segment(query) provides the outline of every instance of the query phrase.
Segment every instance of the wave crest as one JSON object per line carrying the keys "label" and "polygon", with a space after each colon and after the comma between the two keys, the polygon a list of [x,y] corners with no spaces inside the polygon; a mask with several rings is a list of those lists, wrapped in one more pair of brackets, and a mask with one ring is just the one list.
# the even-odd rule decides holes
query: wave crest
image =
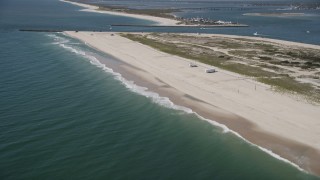
{"label": "wave crest", "polygon": [[115,72],[110,68],[103,64],[95,57],[78,48],[71,46],[78,43],[70,43],[71,40],[51,34],[47,36],[54,38],[55,44],[69,51],[82,56],[89,60],[90,63],[95,66],[100,68],[104,71],[114,76],[115,79],[119,81],[128,89],[133,92],[144,96],[151,99],[155,103],[165,107],[181,111],[188,114],[195,114],[198,118],[207,122],[217,127],[221,127],[224,133],[231,133],[235,135],[246,142],[250,145],[256,147],[262,151],[277,159],[289,164],[301,171],[309,173],[303,169],[298,165],[294,163],[267,149],[252,143],[243,137],[238,133],[230,129],[226,126],[215,121],[211,119],[207,119],[201,116],[195,112],[191,109],[183,106],[176,105],[167,97],[163,97],[156,93],[148,90],[148,88],[139,86],[132,81],[126,79],[119,73]]}

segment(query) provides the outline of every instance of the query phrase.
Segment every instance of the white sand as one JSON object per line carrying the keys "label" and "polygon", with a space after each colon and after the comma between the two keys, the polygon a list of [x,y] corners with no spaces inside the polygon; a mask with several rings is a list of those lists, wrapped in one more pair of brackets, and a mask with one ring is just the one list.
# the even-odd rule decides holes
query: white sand
{"label": "white sand", "polygon": [[[68,35],[81,40],[93,47],[109,54],[133,66],[144,70],[149,77],[157,78],[184,94],[191,96],[208,104],[207,108],[218,107],[222,114],[236,114],[246,119],[255,125],[254,129],[258,131],[269,133],[280,138],[284,138],[312,147],[320,152],[320,106],[313,105],[303,101],[299,101],[291,97],[272,91],[268,85],[264,85],[237,74],[218,69],[218,72],[210,74],[203,72],[208,65],[197,63],[199,67],[191,69],[188,65],[191,60],[175,56],[169,55],[149,47],[122,37],[116,34],[112,37],[110,33],[72,32],[66,32]],[[270,40],[279,43],[290,43],[286,41]],[[292,43],[296,45],[303,45],[299,43]],[[231,36],[233,37],[244,38],[240,36]],[[217,112],[216,110],[211,110]]]}
{"label": "white sand", "polygon": [[[261,84],[246,80],[240,80],[245,78],[240,75],[224,71],[219,69],[219,73],[209,74],[204,73],[204,68],[209,66],[202,63],[200,68],[189,68],[188,65],[189,60],[160,52],[149,47],[136,42],[131,41],[118,35],[110,36],[110,33],[95,33],[83,32],[76,33],[72,32],[68,32],[68,34],[84,41],[96,48],[114,56],[132,65],[147,71],[152,75],[167,83],[171,86],[185,93],[204,101],[241,116],[251,121],[260,128],[269,132],[289,138],[314,147],[320,150],[320,107],[302,101],[298,101],[284,95],[271,91],[269,86],[261,86]],[[257,85],[257,90],[254,89]]]}
{"label": "white sand", "polygon": [[81,11],[100,13],[112,15],[121,16],[124,16],[139,19],[147,20],[152,21],[158,24],[158,25],[169,26],[178,26],[177,24],[179,21],[171,19],[158,17],[152,16],[142,15],[134,14],[130,14],[122,12],[118,12],[102,10],[98,10],[99,7],[97,6],[80,3],[68,1],[62,0],[59,1],[64,2],[79,6],[85,8]]}

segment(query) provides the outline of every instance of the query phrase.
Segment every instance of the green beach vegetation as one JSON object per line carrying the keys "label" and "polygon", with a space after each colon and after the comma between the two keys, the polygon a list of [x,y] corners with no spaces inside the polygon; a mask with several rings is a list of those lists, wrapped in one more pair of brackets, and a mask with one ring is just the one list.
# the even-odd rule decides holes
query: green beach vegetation
{"label": "green beach vegetation", "polygon": [[233,72],[250,77],[258,81],[272,86],[274,90],[281,92],[288,93],[301,96],[310,102],[320,103],[320,84],[319,80],[320,74],[320,50],[307,48],[285,46],[280,44],[263,41],[241,38],[230,38],[218,36],[211,37],[207,36],[185,35],[164,33],[136,34],[122,33],[121,36],[141,43],[147,45],[164,52],[200,62]]}
{"label": "green beach vegetation", "polygon": [[108,6],[104,5],[100,5],[98,9],[98,10],[107,11],[111,11],[124,13],[133,14],[145,15],[159,17],[167,18],[171,19],[175,19],[175,18],[171,13],[180,11],[176,9],[132,9],[124,7]]}

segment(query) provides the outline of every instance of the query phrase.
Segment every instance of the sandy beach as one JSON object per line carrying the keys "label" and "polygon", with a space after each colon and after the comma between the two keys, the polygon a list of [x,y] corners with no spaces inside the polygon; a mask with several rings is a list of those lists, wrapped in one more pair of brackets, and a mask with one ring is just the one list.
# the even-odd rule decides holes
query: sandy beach
{"label": "sandy beach", "polygon": [[[66,32],[67,35],[82,41],[94,48],[111,55],[123,62],[122,66],[115,69],[123,74],[126,79],[133,80],[139,85],[147,87],[163,96],[169,97],[171,101],[178,105],[188,107],[201,116],[224,125],[244,138],[252,143],[267,149],[297,165],[307,171],[320,175],[320,107],[317,105],[313,105],[273,91],[270,86],[253,81],[241,75],[219,69],[214,73],[211,74],[205,73],[205,69],[210,67],[205,64],[199,63],[199,67],[190,69],[189,64],[190,60],[164,53],[149,47],[122,37],[118,34],[85,32]],[[270,41],[280,43],[313,48],[319,48],[319,46],[309,45],[278,40],[271,40],[264,38],[256,38],[259,40]],[[233,37],[244,38],[240,36],[231,36]],[[215,36],[213,35],[202,35],[205,36]],[[251,37],[252,40],[257,37]]]}
{"label": "sandy beach", "polygon": [[121,16],[131,17],[133,18],[147,20],[155,22],[157,25],[168,26],[179,26],[176,24],[180,22],[179,21],[171,19],[158,17],[152,16],[143,15],[135,14],[130,14],[122,12],[123,13],[117,12],[101,10],[98,10],[99,7],[97,6],[80,3],[62,0],[59,1],[68,3],[85,8],[80,11],[92,12],[112,15]]}

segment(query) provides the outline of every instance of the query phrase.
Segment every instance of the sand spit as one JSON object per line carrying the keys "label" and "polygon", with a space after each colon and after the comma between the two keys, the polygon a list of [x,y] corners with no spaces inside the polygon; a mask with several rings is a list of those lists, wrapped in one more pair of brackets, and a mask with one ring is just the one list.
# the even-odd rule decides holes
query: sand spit
{"label": "sand spit", "polygon": [[137,14],[130,14],[122,12],[118,12],[102,10],[97,10],[100,8],[97,6],[91,5],[75,2],[63,0],[61,0],[59,1],[64,2],[79,6],[84,8],[82,11],[90,12],[101,13],[119,16],[123,16],[130,17],[138,19],[148,20],[157,23],[157,25],[166,26],[179,26],[176,24],[180,22],[179,21],[171,19],[158,17],[152,16],[143,15]]}
{"label": "sand spit", "polygon": [[[132,74],[137,85],[145,86],[163,96],[169,97],[175,104],[189,108],[196,112],[203,117],[225,125],[232,130],[236,132],[249,141],[273,152],[291,161],[307,171],[320,175],[320,107],[303,101],[298,101],[288,96],[274,92],[269,86],[250,80],[240,75],[226,71],[218,69],[218,72],[210,74],[204,72],[205,68],[211,68],[205,64],[199,63],[199,67],[195,68],[190,68],[188,59],[170,55],[112,33],[74,32],[66,32],[67,35],[85,42],[92,47],[109,54],[119,59],[130,66],[123,68],[128,74]],[[319,46],[300,44],[302,43],[293,43],[293,45],[319,48]],[[276,40],[269,40],[279,43],[292,43],[292,42]],[[231,37],[245,38],[241,36],[233,36]],[[131,80],[129,75],[127,79]]]}

